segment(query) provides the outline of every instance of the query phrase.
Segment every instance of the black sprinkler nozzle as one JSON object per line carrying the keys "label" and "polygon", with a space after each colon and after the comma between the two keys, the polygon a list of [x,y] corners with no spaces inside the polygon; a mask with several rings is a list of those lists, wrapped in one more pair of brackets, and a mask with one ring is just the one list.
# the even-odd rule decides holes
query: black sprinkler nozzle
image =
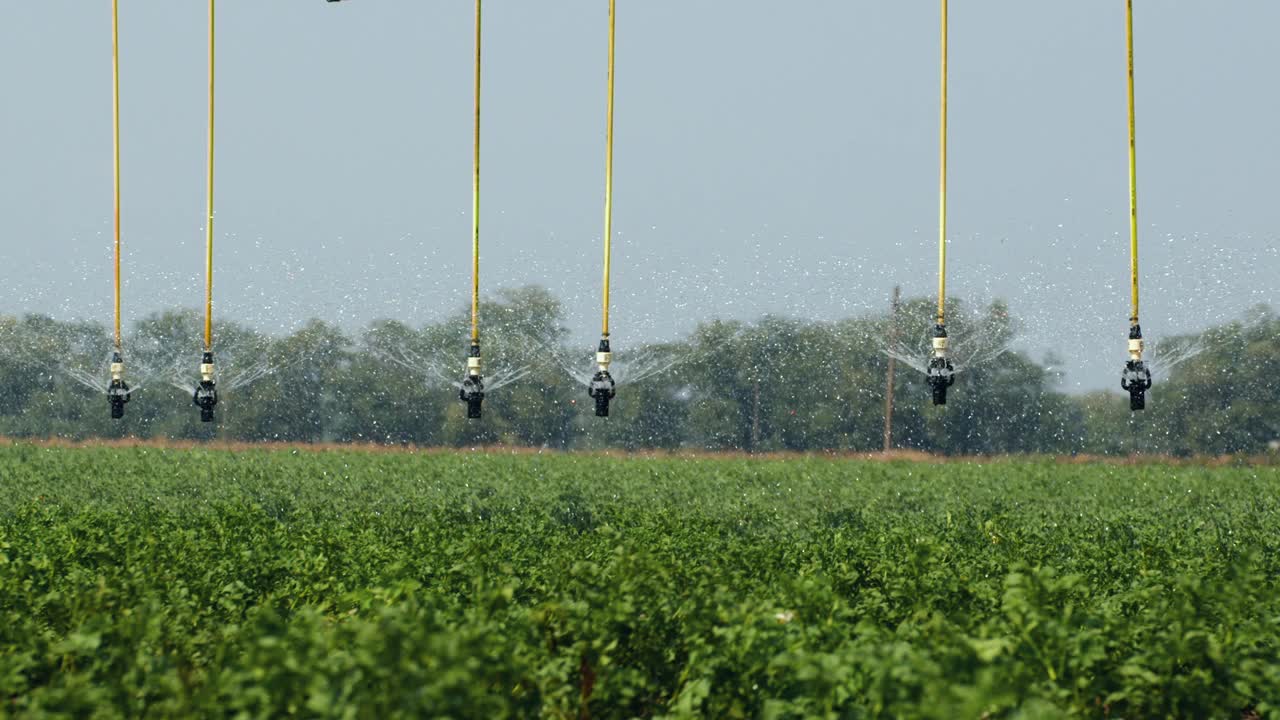
{"label": "black sprinkler nozzle", "polygon": [[1143,361],[1135,361],[1131,360],[1126,362],[1121,381],[1121,387],[1129,393],[1131,411],[1145,410],[1145,392],[1150,389],[1152,383],[1150,371]]}
{"label": "black sprinkler nozzle", "polygon": [[616,384],[607,368],[612,356],[608,338],[602,338],[598,346],[597,355],[598,371],[593,375],[587,394],[595,400],[595,416],[600,417],[609,417],[610,400],[616,395]]}
{"label": "black sprinkler nozzle", "polygon": [[480,372],[480,346],[474,342],[470,347],[468,353],[468,366],[467,371],[459,391],[459,399],[467,404],[467,418],[472,419],[482,419],[482,403],[485,396],[482,376]]}
{"label": "black sprinkler nozzle", "polygon": [[1131,411],[1145,410],[1145,392],[1152,387],[1152,378],[1150,370],[1140,358],[1142,350],[1142,334],[1140,326],[1136,323],[1131,326],[1129,334],[1129,347],[1131,359],[1127,361],[1121,379],[1121,387],[1129,393]]}
{"label": "black sprinkler nozzle", "polygon": [[934,327],[934,355],[931,359],[927,371],[927,381],[931,388],[932,394],[932,401],[934,405],[946,405],[947,399],[947,389],[955,382],[955,372],[953,363],[946,357],[947,335],[945,326],[939,324]]}
{"label": "black sprinkler nozzle", "polygon": [[201,409],[201,421],[207,423],[215,421],[214,409],[218,402],[218,396],[216,388],[216,382],[213,376],[213,353],[205,352],[202,357],[201,366],[201,379],[193,394],[193,403]]}
{"label": "black sprinkler nozzle", "polygon": [[610,400],[616,395],[616,384],[609,372],[601,370],[595,373],[588,389],[588,393],[595,401],[595,416],[600,417],[609,417]]}
{"label": "black sprinkler nozzle", "polygon": [[131,389],[123,379],[123,358],[118,352],[113,355],[111,362],[112,378],[107,391],[112,419],[122,419],[124,415],[124,406],[131,400]]}
{"label": "black sprinkler nozzle", "polygon": [[108,397],[110,405],[112,419],[122,419],[124,415],[125,404],[129,402],[131,398],[131,392],[129,386],[122,380],[112,380],[108,388]]}
{"label": "black sprinkler nozzle", "polygon": [[472,419],[480,419],[482,415],[482,402],[484,398],[484,390],[482,378],[478,375],[467,375],[463,381],[459,393],[459,399],[467,404],[467,418]]}

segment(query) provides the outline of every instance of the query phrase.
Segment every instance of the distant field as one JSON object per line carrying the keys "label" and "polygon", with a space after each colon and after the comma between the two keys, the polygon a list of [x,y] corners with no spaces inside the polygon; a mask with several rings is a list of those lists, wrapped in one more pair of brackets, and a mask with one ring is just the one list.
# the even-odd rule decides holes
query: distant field
{"label": "distant field", "polygon": [[133,717],[930,717],[1276,717],[1280,709],[1280,467],[1083,464],[1006,460],[990,463],[798,458],[686,458],[565,455],[44,446],[0,445],[0,716]]}

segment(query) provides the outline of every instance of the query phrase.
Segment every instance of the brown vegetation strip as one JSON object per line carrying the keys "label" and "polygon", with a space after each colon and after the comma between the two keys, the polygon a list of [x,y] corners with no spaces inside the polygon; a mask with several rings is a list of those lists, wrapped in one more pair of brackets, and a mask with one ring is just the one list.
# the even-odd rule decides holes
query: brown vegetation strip
{"label": "brown vegetation strip", "polygon": [[25,445],[48,448],[149,448],[169,450],[248,451],[288,451],[416,454],[564,455],[645,459],[672,459],[781,461],[807,458],[880,462],[909,462],[929,464],[960,463],[1054,462],[1063,464],[1152,465],[1219,467],[1228,466],[1280,466],[1280,454],[1247,456],[1237,455],[1180,457],[1154,454],[1140,454],[1124,456],[1076,455],[1024,455],[948,456],[909,450],[896,450],[888,453],[843,451],[749,453],[742,451],[692,450],[558,450],[523,446],[491,445],[462,448],[403,444],[210,441],[129,438],[75,440],[63,438],[47,438],[37,439],[0,437],[0,446]]}

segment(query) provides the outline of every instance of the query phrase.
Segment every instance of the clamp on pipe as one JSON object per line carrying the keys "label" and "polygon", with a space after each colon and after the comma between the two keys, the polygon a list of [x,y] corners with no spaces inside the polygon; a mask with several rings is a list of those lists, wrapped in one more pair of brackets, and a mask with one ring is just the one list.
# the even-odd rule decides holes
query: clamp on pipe
{"label": "clamp on pipe", "polygon": [[947,400],[947,389],[955,382],[955,373],[954,366],[948,357],[948,336],[944,325],[936,324],[934,331],[934,336],[932,340],[933,354],[927,370],[927,381],[932,391],[932,400],[934,405],[945,405]]}
{"label": "clamp on pipe", "polygon": [[112,419],[121,419],[124,415],[124,406],[131,400],[131,393],[130,388],[124,379],[124,363],[121,353],[117,351],[113,354],[110,366],[111,379],[107,393],[110,406]]}
{"label": "clamp on pipe", "polygon": [[612,356],[608,338],[602,338],[597,349],[596,358],[597,369],[588,387],[588,395],[595,400],[595,416],[600,417],[608,417],[610,400],[616,395],[616,384],[609,372]]}
{"label": "clamp on pipe", "polygon": [[218,404],[213,353],[207,350],[203,354],[200,366],[200,381],[193,394],[193,403],[201,409],[201,422],[214,422],[214,408]]}
{"label": "clamp on pipe", "polygon": [[467,418],[472,419],[480,419],[482,415],[482,403],[485,395],[482,377],[482,366],[479,342],[472,342],[468,352],[466,370],[459,392],[459,400],[467,404]]}
{"label": "clamp on pipe", "polygon": [[1128,350],[1129,358],[1122,373],[1121,387],[1129,393],[1131,411],[1145,410],[1145,392],[1152,387],[1152,379],[1150,371],[1142,359],[1144,344],[1140,325],[1134,323],[1130,328],[1128,344]]}

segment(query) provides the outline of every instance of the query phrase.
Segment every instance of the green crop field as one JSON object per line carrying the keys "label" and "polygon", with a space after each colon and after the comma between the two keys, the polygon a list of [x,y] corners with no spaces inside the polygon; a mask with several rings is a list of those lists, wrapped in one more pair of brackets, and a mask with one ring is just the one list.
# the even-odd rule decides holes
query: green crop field
{"label": "green crop field", "polygon": [[138,447],[59,448],[10,443],[0,448],[0,717],[553,717],[1259,718],[1280,716],[1280,468],[1078,464],[1030,461],[928,463],[818,459],[702,459],[553,455],[271,450],[190,450]]}

